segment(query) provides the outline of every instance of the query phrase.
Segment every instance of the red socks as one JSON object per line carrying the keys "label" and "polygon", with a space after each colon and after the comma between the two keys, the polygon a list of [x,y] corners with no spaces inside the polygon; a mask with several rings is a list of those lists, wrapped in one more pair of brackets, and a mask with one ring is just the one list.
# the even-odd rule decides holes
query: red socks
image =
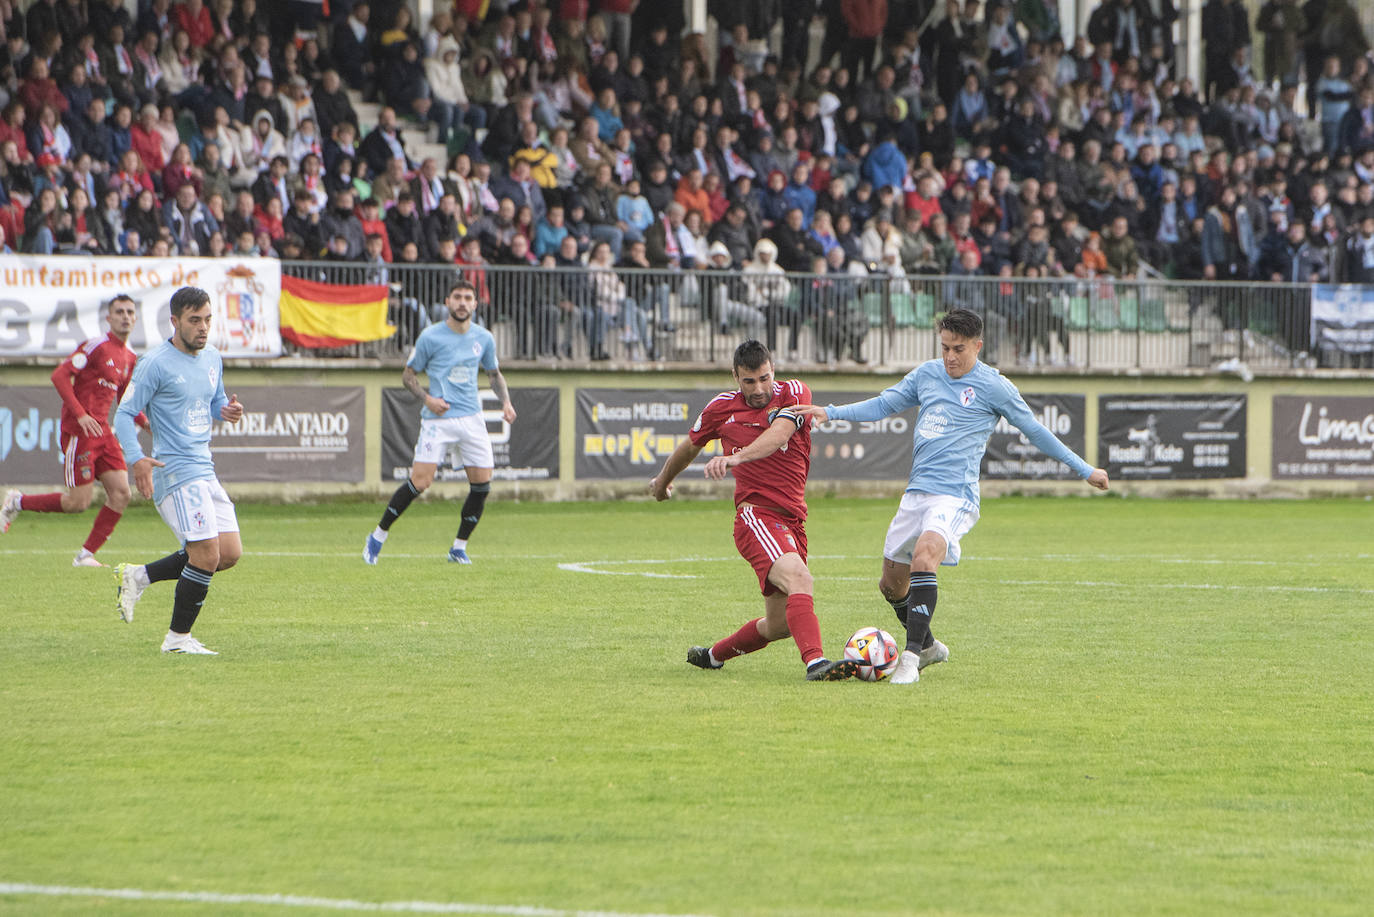
{"label": "red socks", "polygon": [[63,495],[59,492],[36,495],[26,495],[21,498],[20,505],[22,511],[29,511],[55,513],[62,512],[61,501]]}
{"label": "red socks", "polygon": [[763,648],[768,643],[759,632],[758,625],[762,619],[755,619],[748,622],[732,635],[717,642],[711,649],[711,653],[717,661],[722,663],[737,656],[754,652]]}
{"label": "red socks", "polygon": [[804,663],[809,664],[823,655],[822,644],[818,621],[814,611],[814,601],[812,595],[802,594],[789,595],[786,607],[786,620],[793,639],[799,650]]}
{"label": "red socks", "polygon": [[107,540],[121,517],[121,513],[113,511],[107,506],[102,506],[95,520],[90,535],[82,547],[93,554],[97,552]]}

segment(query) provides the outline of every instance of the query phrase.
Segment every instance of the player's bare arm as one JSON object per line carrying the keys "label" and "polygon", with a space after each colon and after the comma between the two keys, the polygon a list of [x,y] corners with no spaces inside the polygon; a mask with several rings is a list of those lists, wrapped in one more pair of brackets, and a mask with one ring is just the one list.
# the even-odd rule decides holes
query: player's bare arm
{"label": "player's bare arm", "polygon": [[671,482],[694,461],[703,448],[696,445],[689,439],[684,439],[668,457],[658,475],[651,479],[649,491],[656,500],[661,502],[670,498],[672,493]]}
{"label": "player's bare arm", "polygon": [[[798,425],[792,416],[780,415],[770,426],[751,443],[734,454],[714,456],[707,464],[704,473],[707,478],[713,480],[723,480],[728,473],[729,469],[739,464],[764,458],[774,453],[785,444],[798,429]],[[800,414],[799,410],[795,408],[791,409],[794,414]]]}
{"label": "player's bare arm", "polygon": [[501,400],[503,407],[503,416],[506,423],[513,423],[517,416],[510,399],[507,383],[502,373],[497,369],[488,372],[488,377],[493,393]]}
{"label": "player's bare arm", "polygon": [[414,394],[422,399],[426,407],[437,416],[441,416],[447,411],[449,406],[447,402],[430,394],[420,382],[416,371],[408,365],[403,371],[402,378],[403,385]]}

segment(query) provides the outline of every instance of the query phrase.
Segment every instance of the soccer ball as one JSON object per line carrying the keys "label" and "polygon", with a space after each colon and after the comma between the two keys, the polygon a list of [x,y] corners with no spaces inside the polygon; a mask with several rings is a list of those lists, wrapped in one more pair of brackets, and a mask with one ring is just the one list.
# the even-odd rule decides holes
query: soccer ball
{"label": "soccer ball", "polygon": [[860,663],[858,677],[867,681],[878,681],[888,676],[895,668],[899,659],[900,651],[893,637],[888,633],[876,627],[865,627],[854,633],[845,645],[844,658]]}

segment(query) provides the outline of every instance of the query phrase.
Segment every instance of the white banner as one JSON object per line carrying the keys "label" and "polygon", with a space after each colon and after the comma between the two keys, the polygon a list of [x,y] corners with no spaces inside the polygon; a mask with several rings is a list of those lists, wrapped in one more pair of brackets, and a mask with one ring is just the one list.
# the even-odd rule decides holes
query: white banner
{"label": "white banner", "polygon": [[106,330],[99,314],[103,303],[120,293],[129,295],[138,306],[140,316],[128,343],[138,354],[144,352],[171,334],[169,304],[172,294],[182,286],[198,286],[210,295],[213,314],[210,342],[226,357],[275,357],[281,354],[279,315],[280,262],[267,258],[163,258],[0,255],[0,358],[22,356],[65,357],[86,340]]}
{"label": "white banner", "polygon": [[1361,285],[1344,284],[1340,285],[1312,285],[1311,335],[1312,351],[1335,351],[1350,354],[1374,353],[1374,291]]}

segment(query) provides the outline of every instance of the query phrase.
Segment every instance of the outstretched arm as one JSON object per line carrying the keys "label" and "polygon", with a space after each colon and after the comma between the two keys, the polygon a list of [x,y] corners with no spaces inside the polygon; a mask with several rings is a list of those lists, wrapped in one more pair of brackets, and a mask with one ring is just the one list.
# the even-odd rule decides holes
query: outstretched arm
{"label": "outstretched arm", "polygon": [[660,502],[671,498],[671,482],[693,462],[703,449],[695,444],[689,438],[685,438],[668,457],[658,475],[650,480],[650,493]]}
{"label": "outstretched arm", "polygon": [[771,425],[751,443],[734,454],[714,456],[708,463],[705,469],[705,476],[712,480],[723,480],[728,473],[729,469],[741,463],[765,458],[780,449],[804,423],[810,423],[809,419],[793,409],[789,409],[784,413],[780,412]]}
{"label": "outstretched arm", "polygon": [[421,398],[426,406],[437,416],[442,416],[447,410],[449,406],[447,402],[430,394],[419,381],[417,371],[408,365],[403,369],[402,381],[404,386],[416,396]]}

